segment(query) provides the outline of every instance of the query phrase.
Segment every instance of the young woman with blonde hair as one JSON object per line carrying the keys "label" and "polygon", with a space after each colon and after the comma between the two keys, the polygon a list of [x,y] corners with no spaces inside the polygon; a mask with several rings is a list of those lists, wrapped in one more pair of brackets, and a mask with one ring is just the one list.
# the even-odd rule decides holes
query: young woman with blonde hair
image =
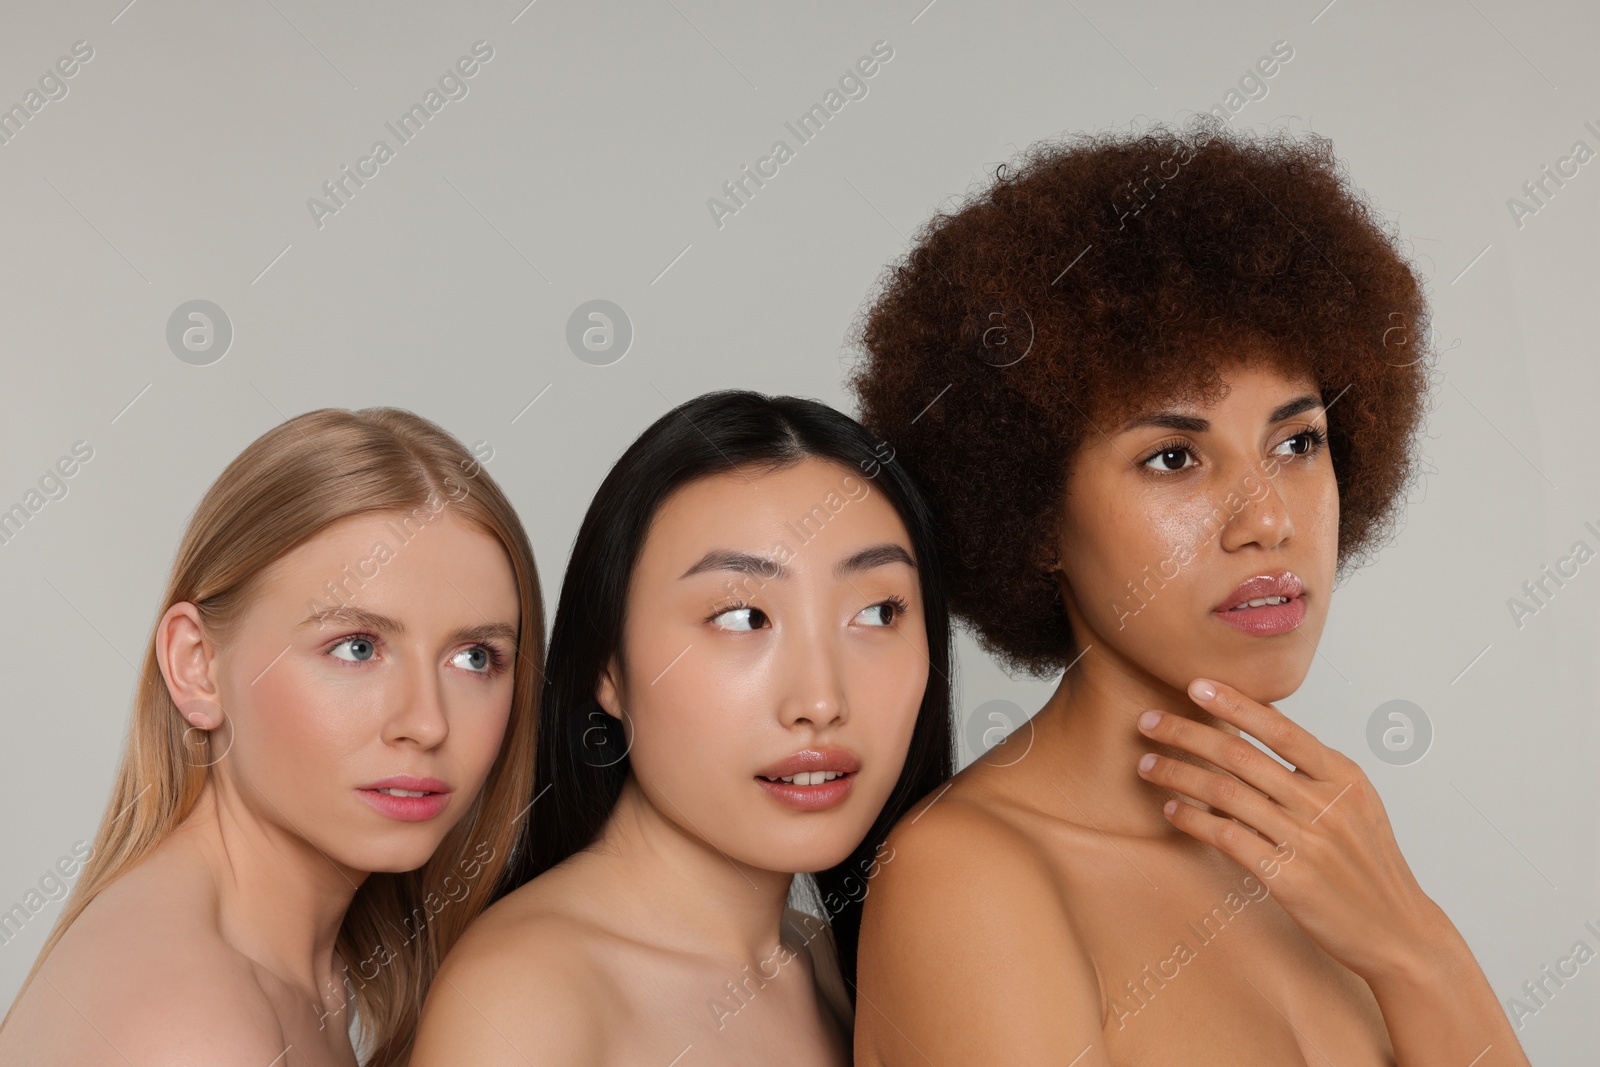
{"label": "young woman with blonde hair", "polygon": [[356,1064],[352,1023],[368,1064],[404,1063],[427,986],[445,952],[490,899],[507,864],[531,791],[544,610],[527,535],[505,495],[460,442],[420,416],[393,408],[321,409],[291,419],[254,441],[208,489],[184,534],[145,656],[122,766],[80,881],[0,1029],[0,1061],[31,1064],[174,1063],[273,1065]]}

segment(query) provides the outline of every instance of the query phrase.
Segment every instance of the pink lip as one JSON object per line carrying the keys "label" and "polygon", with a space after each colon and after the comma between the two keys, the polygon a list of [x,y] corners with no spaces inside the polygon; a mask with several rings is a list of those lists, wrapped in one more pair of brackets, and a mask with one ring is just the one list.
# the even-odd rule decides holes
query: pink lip
{"label": "pink lip", "polygon": [[847,749],[829,746],[818,749],[801,750],[757,772],[762,777],[775,778],[793,775],[803,771],[832,771],[852,773],[860,769],[861,761],[854,753]]}
{"label": "pink lip", "polygon": [[[382,815],[401,821],[426,821],[439,815],[449,804],[451,789],[449,785],[435,778],[397,775],[359,787],[356,791],[366,803]],[[379,792],[380,789],[398,789],[427,794],[419,797],[400,796]]]}
{"label": "pink lip", "polygon": [[[756,774],[755,780],[771,797],[791,808],[804,811],[819,811],[834,807],[843,802],[849,794],[861,765],[859,757],[843,747],[801,750]],[[818,785],[798,785],[769,780],[794,775],[808,771],[835,771],[839,776]]]}
{"label": "pink lip", "polygon": [[[1293,572],[1285,571],[1280,573],[1251,577],[1235,588],[1212,613],[1215,618],[1245,633],[1258,636],[1269,636],[1289,632],[1299,627],[1305,618],[1306,606],[1303,583]],[[1265,597],[1288,598],[1286,603],[1254,607],[1239,607],[1250,600]]]}

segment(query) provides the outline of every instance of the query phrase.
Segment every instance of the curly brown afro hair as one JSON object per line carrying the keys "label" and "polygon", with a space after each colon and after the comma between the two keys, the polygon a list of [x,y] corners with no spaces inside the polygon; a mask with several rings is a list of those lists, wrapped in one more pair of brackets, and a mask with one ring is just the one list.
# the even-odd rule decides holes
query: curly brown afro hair
{"label": "curly brown afro hair", "polygon": [[1033,145],[989,185],[925,223],[903,260],[888,265],[852,334],[864,356],[849,374],[865,425],[886,442],[927,492],[938,514],[952,610],[975,630],[981,645],[1012,668],[1043,677],[1063,668],[1077,650],[1053,575],[1040,565],[1053,557],[1067,466],[1094,426],[1173,399],[1211,403],[1224,392],[1223,372],[1246,359],[1314,377],[1329,408],[1328,433],[1340,499],[1339,568],[1341,576],[1389,537],[1410,479],[1434,359],[1422,282],[1400,251],[1398,237],[1348,178],[1325,137],[1238,133],[1204,114],[1179,130],[1157,125],[1141,133],[1085,135]]}

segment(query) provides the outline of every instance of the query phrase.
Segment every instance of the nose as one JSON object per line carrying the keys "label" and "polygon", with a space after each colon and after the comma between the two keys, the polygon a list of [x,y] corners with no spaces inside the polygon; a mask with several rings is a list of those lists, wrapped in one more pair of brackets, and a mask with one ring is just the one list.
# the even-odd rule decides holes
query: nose
{"label": "nose", "polygon": [[777,672],[781,689],[778,703],[780,720],[786,728],[807,722],[819,729],[842,723],[848,719],[848,707],[841,670],[842,656],[832,635],[824,632],[825,624],[790,630],[790,640],[781,651],[782,666]]}
{"label": "nose", "polygon": [[[1243,499],[1243,506],[1231,514],[1222,531],[1222,547],[1228,551],[1236,551],[1252,544],[1265,549],[1275,548],[1290,539],[1295,531],[1289,508],[1278,483],[1278,474],[1268,475],[1253,466],[1249,473],[1231,482],[1236,488],[1228,495]],[[1232,510],[1223,505],[1224,514]],[[1239,492],[1252,487],[1253,491]]]}
{"label": "nose", "polygon": [[445,740],[449,732],[441,681],[430,660],[424,657],[413,657],[411,667],[400,674],[398,690],[387,695],[392,711],[385,719],[382,737],[385,742],[392,744],[410,743],[424,749],[433,749]]}

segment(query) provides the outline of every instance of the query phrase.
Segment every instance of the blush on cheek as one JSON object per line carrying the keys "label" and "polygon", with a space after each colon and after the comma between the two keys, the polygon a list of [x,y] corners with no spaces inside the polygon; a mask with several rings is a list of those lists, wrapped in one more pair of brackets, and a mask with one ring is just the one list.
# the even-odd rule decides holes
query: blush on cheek
{"label": "blush on cheek", "polygon": [[[470,777],[473,793],[481,786],[499,753],[510,725],[510,697],[508,692],[505,697],[486,707],[475,707],[464,709],[464,714],[451,716],[449,740],[454,750],[455,764],[463,775]],[[470,794],[462,799],[471,800]],[[463,781],[463,788],[470,783]]]}
{"label": "blush on cheek", "polygon": [[235,717],[241,756],[248,755],[239,768],[261,777],[256,787],[281,805],[283,796],[326,796],[334,789],[355,785],[339,767],[371,740],[378,727],[371,711],[383,698],[377,684],[329,686],[325,677],[291,662],[291,651],[242,690],[247,704]]}

